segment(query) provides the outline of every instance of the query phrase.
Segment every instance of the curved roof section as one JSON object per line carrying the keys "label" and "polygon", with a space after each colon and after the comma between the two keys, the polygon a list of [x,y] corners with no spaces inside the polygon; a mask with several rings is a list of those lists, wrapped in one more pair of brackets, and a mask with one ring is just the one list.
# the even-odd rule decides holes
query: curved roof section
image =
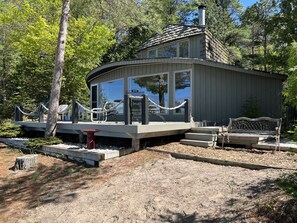
{"label": "curved roof section", "polygon": [[160,44],[180,39],[191,36],[200,35],[198,34],[204,33],[204,29],[200,27],[195,26],[175,25],[168,25],[163,31],[163,33],[158,34],[152,37],[142,44],[141,48],[138,50],[142,50],[151,47],[156,46]]}
{"label": "curved roof section", "polygon": [[176,63],[191,64],[196,64],[213,67],[232,71],[249,74],[250,75],[262,76],[264,77],[285,80],[288,76],[274,73],[246,69],[232,65],[217,62],[202,60],[204,59],[190,58],[147,58],[145,59],[141,59],[126,61],[115,62],[109,63],[94,69],[87,75],[86,80],[88,87],[91,81],[99,76],[103,75],[107,72],[117,69],[121,67],[136,66],[156,64],[172,64]]}

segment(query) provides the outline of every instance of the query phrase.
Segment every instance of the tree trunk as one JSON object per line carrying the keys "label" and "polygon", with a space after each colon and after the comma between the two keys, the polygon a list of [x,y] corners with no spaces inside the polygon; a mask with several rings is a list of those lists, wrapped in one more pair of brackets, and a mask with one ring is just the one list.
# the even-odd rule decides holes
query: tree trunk
{"label": "tree trunk", "polygon": [[61,87],[63,70],[65,50],[66,44],[67,30],[69,17],[70,7],[70,0],[63,0],[63,4],[62,13],[60,21],[60,27],[57,46],[56,53],[54,70],[53,75],[53,79],[51,92],[50,96],[49,107],[47,122],[45,134],[45,137],[55,136],[58,117],[58,110]]}
{"label": "tree trunk", "polygon": [[33,167],[37,164],[37,155],[25,155],[27,156],[17,157],[16,159],[14,167],[14,170],[27,170]]}

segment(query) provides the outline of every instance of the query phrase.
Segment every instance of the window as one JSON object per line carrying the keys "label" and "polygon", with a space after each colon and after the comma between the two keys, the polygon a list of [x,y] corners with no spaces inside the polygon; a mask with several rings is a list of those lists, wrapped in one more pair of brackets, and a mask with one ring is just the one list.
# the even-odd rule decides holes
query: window
{"label": "window", "polygon": [[[143,94],[147,94],[150,99],[152,100],[156,103],[164,107],[168,107],[168,74],[158,74],[160,75],[155,75],[140,77],[129,78],[130,91],[134,91],[143,92]],[[160,109],[154,106],[150,106],[151,111],[154,112],[161,113],[165,113],[166,111],[162,109]]]}
{"label": "window", "polygon": [[183,41],[185,42],[179,42],[172,44],[163,46],[156,49],[149,49],[148,52],[148,58],[161,57],[189,57],[189,42],[187,41]]}
{"label": "window", "polygon": [[[123,94],[124,92],[124,80],[122,79],[118,80],[115,80],[107,82],[103,82],[99,84],[99,92],[98,96],[99,100],[99,105],[97,106],[102,108],[105,104],[107,102],[109,102],[108,107],[112,107],[118,104],[120,100],[123,100],[124,98]],[[116,109],[118,113],[123,113],[123,104],[120,104]]]}
{"label": "window", "polygon": [[158,57],[177,57],[177,44],[172,44],[174,45],[163,46],[165,47],[158,48]]}
{"label": "window", "polygon": [[[179,105],[184,102],[184,99],[191,99],[191,82],[190,71],[185,71],[183,72],[179,72],[175,73],[175,104],[176,106]],[[184,108],[178,108],[180,109],[176,109],[176,113],[184,113]]]}
{"label": "window", "polygon": [[149,50],[148,52],[148,56],[149,58],[153,58],[157,56],[157,54],[156,49],[152,50]]}
{"label": "window", "polygon": [[189,46],[188,41],[184,42],[181,42],[179,45],[179,57],[189,57]]}

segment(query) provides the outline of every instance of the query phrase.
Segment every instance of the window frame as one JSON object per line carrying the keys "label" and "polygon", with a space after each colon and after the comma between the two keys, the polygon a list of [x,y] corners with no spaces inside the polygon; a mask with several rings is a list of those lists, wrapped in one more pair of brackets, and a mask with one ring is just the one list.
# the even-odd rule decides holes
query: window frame
{"label": "window frame", "polygon": [[[192,69],[184,69],[186,70],[182,70],[174,71],[173,74],[173,93],[172,104],[173,104],[175,108],[176,104],[175,106],[176,96],[176,73],[189,72],[190,72],[190,105],[192,105],[193,95],[193,80]],[[173,110],[174,115],[184,115],[184,113],[177,113],[176,110]]]}
{"label": "window frame", "polygon": [[[170,89],[170,72],[161,72],[159,73],[154,73],[142,75],[131,76],[127,77],[127,90],[130,91],[132,90],[130,84],[130,79],[137,78],[145,77],[154,76],[165,74],[167,75],[167,85],[168,83],[167,90],[167,106],[171,105],[170,104],[170,93],[169,95]],[[165,110],[165,113],[160,113],[160,112],[156,114],[165,115],[169,115],[169,110]]]}

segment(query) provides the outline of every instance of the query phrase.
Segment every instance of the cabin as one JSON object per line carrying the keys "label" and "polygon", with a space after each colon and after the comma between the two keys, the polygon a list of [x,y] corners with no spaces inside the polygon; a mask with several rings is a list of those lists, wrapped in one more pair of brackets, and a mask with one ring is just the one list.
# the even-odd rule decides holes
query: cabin
{"label": "cabin", "polygon": [[[208,30],[203,27],[176,25],[169,25],[163,32],[149,39],[143,44],[138,53],[138,58],[134,60],[109,63],[94,69],[87,76],[86,80],[91,92],[91,108],[103,107],[106,101],[115,102],[119,101],[127,94],[147,95],[149,99],[156,103],[149,105],[149,121],[184,121],[184,114],[185,110],[181,108],[169,110],[162,109],[155,104],[168,108],[173,108],[181,104],[185,99],[189,100],[192,119],[196,122],[205,121],[219,125],[228,124],[229,118],[242,116],[245,105],[251,100],[256,101],[262,116],[280,117],[282,100],[282,83],[286,76],[271,73],[245,69],[228,64],[228,51],[221,42],[215,39]],[[117,120],[124,120],[123,113],[123,106],[117,106]]]}

